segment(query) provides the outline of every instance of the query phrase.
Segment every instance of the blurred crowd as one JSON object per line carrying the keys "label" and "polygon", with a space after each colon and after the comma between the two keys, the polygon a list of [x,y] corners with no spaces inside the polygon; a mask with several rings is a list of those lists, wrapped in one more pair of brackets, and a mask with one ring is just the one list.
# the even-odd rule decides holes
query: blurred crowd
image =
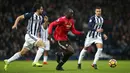
{"label": "blurred crowd", "polygon": [[[121,59],[123,58],[127,59],[130,58],[130,14],[130,8],[129,10],[130,4],[129,6],[130,2],[129,0],[86,0],[63,0],[65,1],[59,0],[29,0],[25,1],[19,0],[0,0],[0,26],[0,45],[0,56],[12,56],[15,52],[19,51],[22,47],[24,42],[24,36],[26,32],[26,25],[27,25],[26,21],[21,21],[18,25],[18,29],[16,30],[12,30],[11,28],[15,21],[16,17],[24,13],[29,12],[32,10],[32,7],[34,3],[38,2],[42,3],[46,12],[50,22],[55,20],[59,17],[63,15],[65,7],[66,8],[72,8],[74,11],[75,26],[77,30],[84,31],[87,33],[88,29],[87,28],[87,24],[89,19],[93,14],[94,16],[94,8],[97,6],[101,6],[103,13],[102,11],[102,15],[104,19],[105,31],[108,36],[108,40],[104,40],[104,48],[103,52],[105,53]],[[69,37],[72,42],[74,49],[75,47],[76,52],[74,55],[74,56],[78,56],[80,51],[82,48],[84,44],[84,42],[85,36],[79,37],[76,36],[71,33],[69,33]],[[90,45],[90,49],[89,53],[93,54],[93,53],[97,52],[93,44],[91,47]],[[50,56],[54,54],[51,53],[54,52],[54,46],[52,43],[52,49],[49,54]],[[35,50],[32,50],[31,53],[35,54]]]}

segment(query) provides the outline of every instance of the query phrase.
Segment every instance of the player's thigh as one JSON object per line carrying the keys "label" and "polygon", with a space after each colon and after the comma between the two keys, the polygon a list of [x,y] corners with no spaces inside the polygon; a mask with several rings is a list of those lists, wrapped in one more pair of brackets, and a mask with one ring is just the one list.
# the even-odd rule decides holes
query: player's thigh
{"label": "player's thigh", "polygon": [[33,48],[34,44],[37,40],[37,38],[31,37],[30,38],[29,34],[26,34],[25,37],[25,42],[23,46],[23,48],[25,48],[29,50],[31,50]]}
{"label": "player's thigh", "polygon": [[26,48],[22,48],[21,52],[20,50],[21,55],[24,55],[30,50]]}
{"label": "player's thigh", "polygon": [[94,44],[94,39],[89,37],[88,36],[85,40],[84,47],[86,50],[88,46],[89,47],[93,42]]}
{"label": "player's thigh", "polygon": [[73,47],[71,45],[70,41],[58,41],[58,44],[61,49],[67,52],[72,52],[73,54],[74,50]]}
{"label": "player's thigh", "polygon": [[42,40],[42,39],[32,35],[28,34],[27,36],[29,37],[26,39],[28,43],[34,46],[44,48],[45,46],[45,44]]}
{"label": "player's thigh", "polygon": [[38,39],[34,44],[34,46],[36,46],[40,48],[45,48],[45,44],[39,37]]}
{"label": "player's thigh", "polygon": [[97,38],[95,41],[96,47],[99,48],[103,48],[103,43],[101,38]]}
{"label": "player's thigh", "polygon": [[73,54],[74,52],[74,50],[72,46],[70,44],[67,49],[67,50]]}

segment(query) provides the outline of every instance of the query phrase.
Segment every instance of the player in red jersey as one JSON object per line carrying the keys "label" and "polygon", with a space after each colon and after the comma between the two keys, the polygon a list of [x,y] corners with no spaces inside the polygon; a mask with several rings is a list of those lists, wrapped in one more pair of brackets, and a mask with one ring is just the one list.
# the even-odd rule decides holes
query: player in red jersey
{"label": "player in red jersey", "polygon": [[62,67],[69,58],[74,53],[74,49],[72,47],[67,35],[70,30],[73,34],[80,35],[84,34],[83,33],[76,30],[74,26],[74,19],[72,18],[73,16],[73,10],[69,8],[65,11],[65,16],[59,18],[55,21],[52,22],[49,26],[48,30],[49,36],[49,40],[53,39],[52,38],[51,35],[52,37],[52,31],[53,27],[56,27],[54,33],[54,37],[53,35],[56,45],[57,43],[57,48],[59,49],[57,53],[56,53],[58,65],[57,64],[56,70],[64,70]]}

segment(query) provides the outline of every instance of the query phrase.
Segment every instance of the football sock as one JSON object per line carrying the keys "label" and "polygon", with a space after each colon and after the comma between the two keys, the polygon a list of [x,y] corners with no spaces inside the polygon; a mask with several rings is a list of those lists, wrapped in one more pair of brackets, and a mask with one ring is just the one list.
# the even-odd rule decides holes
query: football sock
{"label": "football sock", "polygon": [[97,64],[96,63],[98,60],[101,53],[103,49],[102,48],[98,48],[96,53],[95,56],[93,63],[93,64]]}
{"label": "football sock", "polygon": [[34,63],[38,62],[42,55],[44,51],[44,49],[43,48],[39,48],[37,51],[35,58],[33,63]]}
{"label": "football sock", "polygon": [[9,63],[21,57],[21,56],[20,52],[16,52],[18,53],[15,53],[12,57],[7,60],[8,64]]}
{"label": "football sock", "polygon": [[86,52],[88,51],[84,49],[82,49],[82,52],[81,50],[80,55],[78,60],[78,64],[81,64],[81,62],[83,58],[84,57]]}
{"label": "football sock", "polygon": [[43,62],[47,62],[48,56],[44,56],[44,58]]}

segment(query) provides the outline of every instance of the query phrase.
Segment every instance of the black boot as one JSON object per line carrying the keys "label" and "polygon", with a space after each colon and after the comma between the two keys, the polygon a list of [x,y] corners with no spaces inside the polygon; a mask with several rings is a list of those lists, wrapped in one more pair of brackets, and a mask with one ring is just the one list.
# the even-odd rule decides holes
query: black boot
{"label": "black boot", "polygon": [[56,70],[63,71],[64,71],[64,68],[63,70],[62,65],[65,63],[61,62],[57,65]]}
{"label": "black boot", "polygon": [[97,70],[98,69],[96,64],[92,64],[91,66],[95,69]]}
{"label": "black boot", "polygon": [[58,67],[57,65],[56,70],[60,71],[64,71],[65,70],[61,67]]}
{"label": "black boot", "polygon": [[81,64],[78,64],[78,69],[81,69]]}

